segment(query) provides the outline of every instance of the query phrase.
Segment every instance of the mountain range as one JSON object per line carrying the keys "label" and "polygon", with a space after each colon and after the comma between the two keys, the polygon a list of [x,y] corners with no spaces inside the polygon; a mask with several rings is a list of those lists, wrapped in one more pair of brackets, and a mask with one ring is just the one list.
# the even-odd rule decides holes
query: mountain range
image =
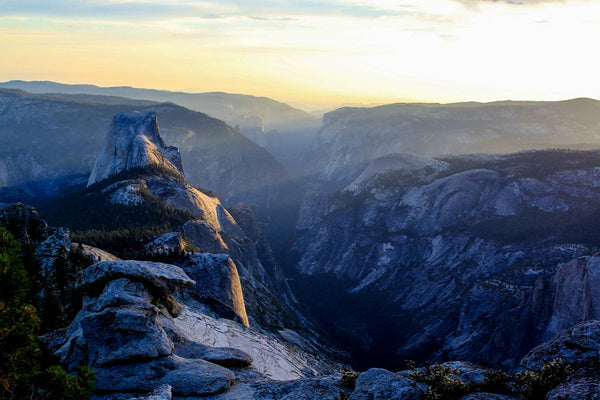
{"label": "mountain range", "polygon": [[351,182],[371,161],[389,154],[408,153],[429,157],[451,154],[484,153],[505,153],[531,149],[564,148],[592,149],[600,145],[600,101],[582,98],[556,102],[524,102],[506,101],[486,103],[431,104],[403,103],[366,108],[342,108],[325,114],[322,127],[313,146],[311,163],[331,187],[331,182],[340,181],[340,185]]}
{"label": "mountain range", "polygon": [[224,122],[171,103],[159,103],[101,96],[37,95],[12,90],[0,90],[0,139],[3,145],[0,151],[0,184],[8,186],[18,186],[33,195],[43,197],[54,196],[64,190],[64,186],[86,181],[111,119],[115,114],[134,108],[142,112],[149,111],[157,113],[162,134],[168,142],[180,148],[182,160],[186,166],[186,176],[190,183],[219,193],[228,204],[244,201],[262,210],[267,208],[280,191],[279,187],[286,179],[285,169],[265,150],[240,134]]}
{"label": "mountain range", "polygon": [[269,98],[219,92],[189,93],[127,87],[100,87],[93,85],[70,85],[47,81],[8,81],[0,84],[0,88],[17,89],[36,94],[73,95],[85,99],[92,95],[133,99],[163,103],[168,102],[176,103],[189,109],[201,112],[224,121],[232,127],[238,127],[241,133],[259,145],[268,149],[284,165],[294,167],[300,166],[306,154],[302,149],[307,148],[317,132],[320,123],[319,119],[303,111]]}
{"label": "mountain range", "polygon": [[[515,102],[440,104],[397,104],[368,108],[343,108],[325,115],[320,131],[298,122],[299,137],[282,133],[304,114],[269,100],[224,94],[200,94],[208,109],[252,110],[258,118],[264,105],[279,116],[267,114],[283,151],[273,155],[274,142],[264,147],[244,129],[165,100],[169,92],[17,81],[0,90],[0,223],[21,241],[27,268],[39,290],[33,292],[31,302],[40,308],[43,341],[69,371],[84,363],[96,371],[96,399],[315,399],[432,399],[592,398],[597,392],[597,345],[600,341],[599,266],[600,152],[592,149],[600,145],[600,103],[587,98],[555,102]],[[556,380],[532,396],[528,385],[550,370]],[[33,91],[54,91],[63,93],[32,94],[21,90],[26,85]],[[177,99],[189,101],[197,95],[176,93]],[[363,372],[340,371],[344,362]],[[18,201],[36,203],[38,211],[24,204],[6,204]],[[286,150],[297,154],[282,165]],[[531,375],[511,374],[524,369]]]}

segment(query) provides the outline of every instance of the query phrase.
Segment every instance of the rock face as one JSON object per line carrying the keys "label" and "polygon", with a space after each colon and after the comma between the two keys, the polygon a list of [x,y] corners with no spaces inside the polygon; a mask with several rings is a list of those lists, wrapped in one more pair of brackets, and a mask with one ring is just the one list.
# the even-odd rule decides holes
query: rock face
{"label": "rock face", "polygon": [[[339,385],[335,377],[314,378],[319,375],[332,375],[340,366],[325,358],[306,352],[299,346],[284,342],[281,336],[258,329],[252,329],[226,318],[215,318],[202,313],[202,307],[186,293],[196,283],[175,265],[147,261],[121,260],[99,249],[82,246],[83,252],[97,259],[107,259],[84,268],[76,286],[83,298],[83,305],[67,329],[59,329],[42,336],[44,340],[70,372],[83,364],[91,365],[96,374],[95,400],[126,400],[212,397],[218,399],[249,399],[279,398],[277,394],[286,393],[292,398],[309,398],[312,389],[325,393],[337,393]],[[0,210],[0,224],[9,226],[21,241],[39,246],[45,272],[53,270],[57,248],[47,235],[57,232],[41,220],[33,208],[21,205],[1,205]],[[165,235],[152,242],[160,248],[177,235]],[[199,280],[207,279],[203,286],[210,289],[211,277],[198,272]],[[215,255],[217,260],[231,262],[227,255]],[[185,303],[181,303],[172,296],[173,292]],[[58,229],[64,239],[68,241],[68,236]],[[294,335],[289,331],[286,336]]]}
{"label": "rock face", "polygon": [[[247,328],[236,322],[226,319],[212,317],[193,307],[193,303],[188,307],[185,297],[183,301],[183,311],[174,321],[174,325],[170,325],[169,330],[177,343],[174,354],[180,354],[184,357],[195,358],[199,355],[204,359],[221,365],[229,363],[242,364],[244,359],[251,359],[253,369],[260,375],[276,381],[286,381],[335,373],[334,365],[325,358],[321,358],[304,351],[300,347],[290,345],[272,334],[252,328]],[[236,349],[244,354],[232,351]],[[191,346],[185,343],[195,343]],[[209,351],[203,346],[209,347]]]}
{"label": "rock face", "polygon": [[[237,319],[246,326],[249,326],[248,317],[246,311],[242,289],[237,269],[235,265],[229,256],[225,254],[193,254],[190,258],[184,265],[184,269],[189,273],[191,277],[198,280],[199,284],[195,285],[190,291],[195,294],[199,295],[201,298],[206,297],[216,302],[230,310]],[[219,310],[219,315],[226,316],[226,312]]]}
{"label": "rock face", "polygon": [[359,375],[356,382],[356,388],[348,400],[382,400],[386,399],[393,400],[420,400],[426,388],[426,386],[399,375],[393,373],[383,369],[373,368]]}
{"label": "rock face", "polygon": [[[252,385],[264,385],[264,390],[277,383],[270,381],[296,379],[332,371],[328,364],[292,346],[283,344],[273,337],[244,327],[233,321],[217,320],[196,312],[185,304],[180,304],[169,295],[196,284],[180,268],[168,264],[140,261],[106,261],[92,265],[84,271],[78,286],[85,295],[82,308],[65,333],[56,332],[52,340],[57,354],[68,369],[74,369],[82,363],[92,366],[96,374],[96,392],[109,397],[126,393],[144,393],[155,390],[165,391],[167,386],[175,397],[197,396],[202,397],[214,396],[231,390],[233,398],[238,390],[234,387],[236,378],[232,368],[240,374],[252,378]],[[289,391],[299,390],[305,383],[300,381],[290,386]],[[257,389],[248,385],[249,399],[262,397],[252,397]],[[328,390],[334,390],[337,386],[331,382]]]}
{"label": "rock face", "polygon": [[80,279],[77,285],[81,288],[86,289],[97,286],[102,287],[108,282],[123,277],[131,278],[142,282],[153,290],[161,295],[166,295],[181,289],[192,286],[196,283],[188,277],[180,268],[169,264],[155,263],[129,260],[127,261],[107,261],[95,264],[87,268],[85,273]]}
{"label": "rock face", "polygon": [[[296,307],[296,301],[263,235],[259,231],[251,211],[247,206],[239,206],[237,211],[249,233],[242,228],[214,194],[207,194],[187,184],[179,172],[182,168],[174,169],[168,166],[169,157],[177,151],[173,148],[166,147],[159,134],[155,114],[130,112],[116,116],[107,135],[105,144],[95,165],[107,167],[99,170],[114,171],[126,171],[144,165],[157,165],[163,169],[155,172],[150,171],[141,177],[112,183],[100,189],[110,203],[130,206],[145,207],[147,202],[161,202],[167,209],[171,207],[186,212],[190,220],[183,225],[181,230],[198,251],[226,256],[192,256],[181,264],[192,277],[204,272],[211,277],[210,285],[199,285],[192,290],[223,317],[236,318],[247,325],[254,322],[263,327],[272,330],[287,328],[306,328],[306,321]],[[180,233],[172,233],[147,244],[149,253],[164,253],[167,249],[180,251],[184,248]],[[137,146],[140,141],[158,143],[149,150],[140,151]],[[138,154],[152,154],[154,148],[167,150],[153,158],[137,157]],[[91,183],[98,177],[108,175],[104,173],[91,176]],[[128,163],[122,160],[137,160]]]}
{"label": "rock face", "polygon": [[573,260],[559,267],[553,278],[552,284],[554,291],[551,319],[544,335],[545,339],[551,338],[565,331],[579,322],[591,319],[600,319],[600,257],[582,257]]}
{"label": "rock face", "polygon": [[589,375],[587,376],[577,373],[565,382],[550,391],[547,395],[546,399],[551,400],[596,400],[600,398],[600,385],[598,382],[598,376]]}
{"label": "rock face", "polygon": [[[185,167],[186,176],[190,183],[216,192],[227,205],[243,201],[268,212],[270,204],[276,204],[280,193],[279,183],[286,180],[285,169],[271,154],[242,135],[224,122],[201,113],[170,103],[160,103],[115,97],[68,95],[35,95],[25,92],[0,89],[0,142],[5,144],[0,151],[0,185],[17,186],[24,190],[24,195],[44,198],[64,195],[67,190],[73,190],[72,185],[85,185],[98,153],[104,142],[108,126],[114,116],[125,111],[135,109],[143,114],[156,113],[160,122],[161,136],[169,145],[178,147]],[[13,201],[17,192],[13,191],[4,201]],[[169,162],[177,167],[177,162],[169,157],[168,152],[164,154]],[[153,143],[156,149],[161,149],[160,143]],[[17,201],[25,201],[23,196],[18,196]],[[147,143],[140,143],[141,147],[146,147]]]}
{"label": "rock face", "polygon": [[[377,173],[368,172],[359,184],[330,195],[318,196],[306,203],[298,223],[299,232],[293,248],[299,258],[295,268],[302,274],[295,293],[308,293],[303,298],[331,333],[345,342],[359,359],[393,368],[400,366],[403,359],[424,358],[475,360],[512,368],[530,348],[583,320],[598,317],[597,292],[598,262],[595,257],[577,258],[590,254],[599,247],[598,215],[600,178],[600,152],[539,151],[500,156],[473,156],[447,157],[400,170]],[[388,356],[395,352],[397,364]]]}
{"label": "rock face", "polygon": [[159,134],[156,113],[145,113],[132,111],[116,115],[113,119],[101,150],[96,160],[88,181],[88,186],[126,170],[138,167],[144,167],[152,165],[160,167],[183,176],[183,167],[180,153],[176,147],[167,147]]}
{"label": "rock face", "polygon": [[153,238],[150,242],[145,245],[147,251],[152,254],[163,254],[177,252],[181,252],[185,251],[185,243],[182,236],[180,232],[170,232]]}
{"label": "rock face", "polygon": [[560,335],[534,348],[521,360],[520,365],[530,370],[538,371],[552,361],[559,359],[574,367],[575,373],[547,393],[546,399],[553,400],[566,399],[570,400],[583,399],[599,399],[600,391],[598,366],[600,362],[600,320],[590,320],[578,324]]}
{"label": "rock face", "polygon": [[171,293],[194,284],[181,269],[172,265],[158,263],[131,261],[108,261],[95,264],[85,270],[77,286],[86,294],[83,307],[67,331],[65,343],[57,352],[63,358],[63,362],[71,368],[83,362],[93,367],[96,374],[96,390],[103,392],[142,392],[152,390],[164,384],[170,385],[175,394],[200,396],[219,393],[229,388],[233,382],[234,376],[232,372],[224,368],[200,359],[186,359],[173,355],[175,344],[162,326],[161,320],[173,321],[173,317],[165,303],[165,297]]}
{"label": "rock face", "polygon": [[539,370],[546,364],[556,359],[560,359],[564,362],[576,366],[594,365],[598,360],[600,355],[599,351],[600,347],[600,321],[596,320],[590,320],[576,325],[564,333],[538,346],[529,352],[521,361],[521,366],[533,370]]}
{"label": "rock face", "polygon": [[342,108],[325,114],[322,127],[314,144],[311,164],[329,181],[343,180],[348,183],[357,177],[372,160],[395,153],[409,153],[429,157],[445,154],[488,153],[503,153],[531,149],[565,147],[569,148],[578,143],[598,143],[599,139],[597,128],[600,124],[600,102],[590,99],[574,99],[560,102],[512,102],[441,104],[393,104],[369,108]]}

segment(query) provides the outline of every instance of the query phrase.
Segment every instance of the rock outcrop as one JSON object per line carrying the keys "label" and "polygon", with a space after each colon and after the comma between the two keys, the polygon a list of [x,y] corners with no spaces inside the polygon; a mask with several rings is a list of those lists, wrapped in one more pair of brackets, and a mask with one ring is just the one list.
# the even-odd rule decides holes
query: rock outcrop
{"label": "rock outcrop", "polygon": [[[247,325],[254,323],[273,331],[286,328],[301,329],[306,327],[307,321],[297,309],[295,300],[265,238],[258,229],[252,213],[248,207],[240,207],[238,214],[244,219],[244,227],[249,233],[242,228],[214,194],[208,194],[189,185],[183,178],[178,156],[175,148],[165,146],[159,132],[155,113],[130,112],[117,115],[114,119],[96,164],[100,170],[110,172],[91,174],[90,183],[108,175],[143,167],[159,166],[139,174],[135,178],[113,182],[100,190],[112,204],[140,207],[150,206],[158,202],[167,209],[173,208],[184,212],[190,220],[180,228],[198,252],[226,255],[224,260],[200,256],[189,257],[181,264],[189,274],[196,276],[201,271],[210,274],[214,287],[198,285],[193,291],[207,301],[214,310],[218,309],[222,317],[237,318]],[[180,234],[172,233],[147,244],[147,252],[153,254],[165,254],[165,250],[182,252],[184,247]],[[142,143],[150,143],[148,149],[141,151],[138,145]]]}
{"label": "rock outcrop", "polygon": [[[599,152],[539,151],[498,156],[480,155],[442,158],[436,163],[421,162],[422,170],[409,168],[378,173],[365,173],[365,180],[333,194],[318,196],[301,210],[297,236],[293,249],[298,256],[297,268],[303,278],[296,293],[307,293],[301,300],[310,303],[332,335],[343,338],[356,356],[370,363],[391,362],[390,367],[402,365],[402,359],[421,358],[476,360],[510,368],[532,347],[585,319],[599,318],[597,299],[598,259],[588,256],[600,247],[597,210],[600,205],[600,156]],[[318,298],[327,287],[327,302]]]}
{"label": "rock outcrop", "polygon": [[373,368],[359,375],[356,381],[356,387],[349,399],[354,400],[386,399],[393,400],[420,400],[427,387],[422,384],[414,382],[407,378],[383,369]]}
{"label": "rock outcrop", "polygon": [[227,369],[199,358],[184,358],[174,355],[175,343],[164,329],[162,320],[173,321],[174,316],[172,302],[164,300],[173,292],[195,284],[180,268],[167,264],[133,261],[108,261],[95,264],[85,270],[77,286],[85,293],[83,307],[67,331],[64,345],[57,351],[66,365],[72,368],[82,363],[92,366],[96,374],[96,390],[100,392],[146,392],[166,384],[171,385],[174,394],[188,396],[203,396],[218,393],[228,389],[234,381],[234,374]]}
{"label": "rock outcrop", "polygon": [[134,111],[130,111],[115,116],[112,121],[101,150],[96,160],[88,181],[88,186],[126,170],[138,167],[156,166],[183,176],[183,166],[180,153],[176,147],[167,147],[159,134],[156,112],[145,113]]}
{"label": "rock outcrop", "polygon": [[[141,394],[156,390],[152,396],[165,396],[169,393],[176,397],[208,397],[223,393],[233,399],[241,391],[248,394],[248,399],[263,398],[257,393],[270,392],[279,385],[277,381],[303,378],[333,371],[326,361],[322,361],[292,346],[281,343],[272,336],[250,330],[235,322],[215,319],[192,310],[188,305],[181,304],[170,295],[196,284],[183,270],[173,265],[153,262],[128,260],[100,262],[86,268],[77,286],[85,295],[82,309],[66,331],[54,333],[50,345],[70,371],[81,364],[91,365],[96,375],[96,391],[100,398],[126,398],[123,394]],[[303,379],[287,384],[288,392],[299,392],[313,381]],[[331,378],[319,384],[335,392],[337,385]]]}
{"label": "rock outcrop", "polygon": [[[238,319],[244,326],[249,326],[248,317],[246,311],[241,283],[237,269],[231,258],[225,254],[214,254],[206,253],[190,255],[183,265],[184,270],[194,279],[199,283],[189,290],[196,299],[206,302],[212,305],[216,302],[220,306],[217,310],[218,315],[226,317],[230,316],[231,319]],[[220,307],[223,307],[230,311],[229,313]]]}
{"label": "rock outcrop", "polygon": [[521,366],[531,370],[539,370],[545,365],[556,359],[559,359],[568,364],[579,367],[592,366],[596,365],[600,359],[600,321],[596,320],[590,320],[578,324],[560,335],[532,349],[520,362]]}
{"label": "rock outcrop", "polygon": [[154,238],[149,242],[145,245],[145,249],[151,254],[164,254],[181,252],[185,251],[186,246],[182,236],[180,232],[170,232],[158,236]]}

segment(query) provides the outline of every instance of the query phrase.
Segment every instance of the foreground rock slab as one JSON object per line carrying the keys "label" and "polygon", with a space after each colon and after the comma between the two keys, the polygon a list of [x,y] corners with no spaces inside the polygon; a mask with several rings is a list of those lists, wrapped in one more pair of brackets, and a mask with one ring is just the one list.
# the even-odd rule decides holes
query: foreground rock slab
{"label": "foreground rock slab", "polygon": [[218,394],[226,390],[233,384],[235,377],[233,372],[221,366],[199,359],[185,359],[175,356],[169,356],[146,362],[117,365],[96,369],[96,390],[110,392],[146,392],[151,391],[162,385],[167,384],[171,386],[174,395],[187,396],[206,396]]}
{"label": "foreground rock slab", "polygon": [[356,381],[356,388],[348,400],[420,400],[427,386],[413,381],[405,377],[393,373],[384,369],[372,368],[365,372],[360,374]]}

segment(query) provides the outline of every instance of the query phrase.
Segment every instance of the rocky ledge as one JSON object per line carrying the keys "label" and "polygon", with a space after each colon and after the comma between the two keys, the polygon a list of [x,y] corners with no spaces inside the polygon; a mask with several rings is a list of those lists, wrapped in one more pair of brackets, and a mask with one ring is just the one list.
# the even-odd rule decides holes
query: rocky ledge
{"label": "rocky ledge", "polygon": [[157,399],[211,397],[226,399],[280,398],[281,393],[303,392],[312,393],[315,386],[324,387],[327,393],[337,393],[339,384],[335,378],[303,378],[307,376],[319,374],[317,359],[280,342],[272,336],[252,330],[237,322],[210,318],[180,302],[171,295],[196,284],[182,269],[173,265],[148,261],[118,260],[98,262],[85,269],[76,285],[83,296],[83,307],[66,330],[53,332],[45,337],[48,346],[58,355],[65,366],[72,371],[82,364],[91,366],[96,376],[96,399],[129,399],[142,398]]}

